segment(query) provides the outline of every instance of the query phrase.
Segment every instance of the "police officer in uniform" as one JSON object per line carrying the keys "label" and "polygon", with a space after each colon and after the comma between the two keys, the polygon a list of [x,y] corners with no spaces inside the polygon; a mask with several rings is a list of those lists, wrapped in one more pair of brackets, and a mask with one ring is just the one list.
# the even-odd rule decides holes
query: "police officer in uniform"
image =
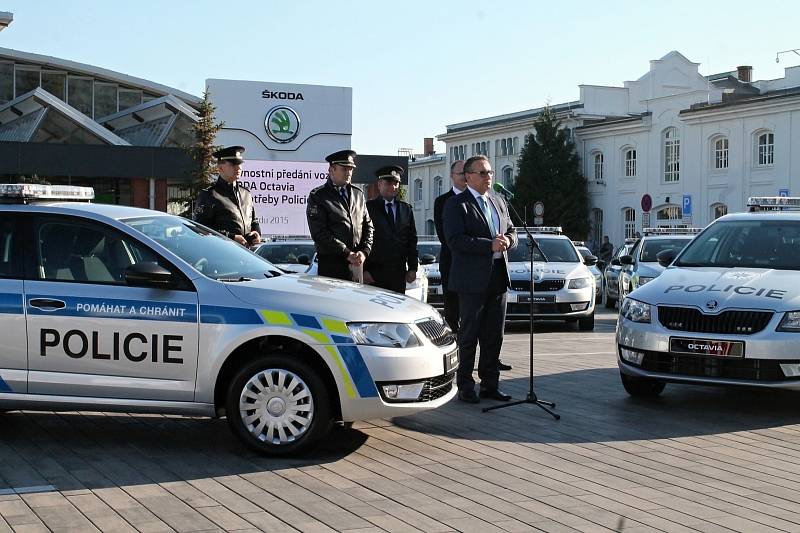
{"label": "police officer in uniform", "polygon": [[412,206],[398,199],[397,196],[403,170],[401,166],[385,166],[376,171],[380,196],[367,202],[367,207],[374,226],[374,241],[373,248],[365,264],[364,281],[385,289],[404,294],[406,283],[415,280],[418,266],[417,245],[417,236]]}
{"label": "police officer in uniform", "polygon": [[356,152],[350,150],[342,150],[329,155],[325,158],[329,165],[329,177],[325,184],[312,190],[307,200],[307,219],[310,231],[318,256],[318,275],[353,281],[359,281],[353,273],[359,270],[370,253],[373,241],[373,224],[366,206],[365,196],[362,190],[350,183],[355,165]]}
{"label": "police officer in uniform", "polygon": [[219,150],[213,154],[217,161],[218,178],[215,183],[199,192],[193,218],[194,220],[215,230],[245,246],[259,244],[261,240],[260,235],[260,227],[249,190],[237,182],[241,174],[244,148],[240,146],[231,146]]}

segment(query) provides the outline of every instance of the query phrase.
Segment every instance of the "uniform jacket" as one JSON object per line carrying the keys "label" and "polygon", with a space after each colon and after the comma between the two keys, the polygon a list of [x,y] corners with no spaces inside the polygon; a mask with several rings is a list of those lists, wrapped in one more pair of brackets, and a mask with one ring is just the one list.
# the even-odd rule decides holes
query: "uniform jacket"
{"label": "uniform jacket", "polygon": [[307,205],[307,219],[311,235],[320,256],[345,256],[352,252],[362,252],[369,256],[373,242],[373,224],[367,209],[364,193],[357,187],[348,183],[349,209],[329,178],[325,184],[314,189],[309,195]]}
{"label": "uniform jacket", "polygon": [[365,268],[368,271],[371,265],[390,266],[403,266],[408,271],[416,271],[418,267],[417,246],[417,236],[412,206],[405,202],[395,199],[394,203],[395,211],[395,223],[393,228],[386,211],[384,198],[380,197],[369,201],[366,205],[374,226],[374,243]]}
{"label": "uniform jacket", "polygon": [[232,238],[236,235],[245,235],[253,230],[261,233],[253,202],[249,190],[240,184],[237,185],[238,199],[232,186],[220,176],[215,183],[199,192],[193,216],[194,220]]}
{"label": "uniform jacket", "polygon": [[452,258],[450,249],[445,238],[443,218],[444,218],[444,207],[448,199],[456,195],[452,188],[450,190],[436,198],[434,204],[434,220],[437,236],[441,244],[441,248],[439,262],[439,269],[444,285],[447,286],[447,284]]}
{"label": "uniform jacket", "polygon": [[[444,230],[447,242],[452,252],[452,260],[448,285],[448,289],[455,292],[478,293],[486,291],[490,281],[493,262],[493,253],[491,248],[495,233],[490,227],[470,189],[450,198],[445,204],[444,217]],[[489,200],[498,213],[501,232],[511,241],[511,249],[518,244],[505,200],[499,196],[489,193]],[[506,286],[511,286],[508,274],[508,255],[504,251]]]}

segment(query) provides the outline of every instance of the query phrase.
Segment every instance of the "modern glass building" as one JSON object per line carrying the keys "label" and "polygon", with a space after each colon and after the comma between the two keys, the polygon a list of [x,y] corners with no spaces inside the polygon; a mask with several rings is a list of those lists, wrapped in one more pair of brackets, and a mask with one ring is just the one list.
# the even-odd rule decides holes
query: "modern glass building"
{"label": "modern glass building", "polygon": [[88,185],[94,187],[97,201],[177,211],[190,183],[189,172],[191,161],[184,148],[192,143],[191,127],[198,119],[196,109],[202,99],[176,89],[102,68],[47,56],[0,48],[0,184],[35,178],[54,184]]}

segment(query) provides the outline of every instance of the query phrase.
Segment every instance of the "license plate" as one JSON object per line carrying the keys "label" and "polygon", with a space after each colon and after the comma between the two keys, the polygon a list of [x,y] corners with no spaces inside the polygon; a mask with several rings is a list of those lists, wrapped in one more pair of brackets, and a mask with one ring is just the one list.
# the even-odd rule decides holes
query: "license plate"
{"label": "license plate", "polygon": [[458,351],[457,349],[452,352],[444,355],[444,372],[445,374],[457,368],[459,364],[459,358]]}
{"label": "license plate", "polygon": [[[532,297],[532,301],[535,303],[555,303],[555,295],[535,295],[535,293]],[[521,298],[519,301],[524,303],[525,302],[529,302],[531,297],[524,297],[527,298],[523,301]]]}
{"label": "license plate", "polygon": [[670,338],[670,351],[674,353],[679,353],[697,355],[708,355],[722,357],[744,357],[744,342],[740,341],[724,341],[703,339],[681,338]]}

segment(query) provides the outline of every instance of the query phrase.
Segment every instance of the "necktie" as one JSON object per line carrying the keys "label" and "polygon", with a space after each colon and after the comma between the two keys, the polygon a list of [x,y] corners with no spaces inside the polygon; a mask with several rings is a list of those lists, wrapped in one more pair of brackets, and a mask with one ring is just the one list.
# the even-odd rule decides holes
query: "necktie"
{"label": "necktie", "polygon": [[342,199],[345,205],[349,206],[348,197],[346,187],[342,186],[339,190]]}
{"label": "necktie", "polygon": [[389,219],[390,224],[394,229],[395,225],[395,217],[393,207],[393,202],[390,202],[386,203],[387,214]]}
{"label": "necktie", "polygon": [[488,224],[493,235],[497,233],[497,226],[494,221],[494,216],[492,210],[489,206],[487,201],[485,197],[479,196],[478,198],[481,204],[484,216]]}

